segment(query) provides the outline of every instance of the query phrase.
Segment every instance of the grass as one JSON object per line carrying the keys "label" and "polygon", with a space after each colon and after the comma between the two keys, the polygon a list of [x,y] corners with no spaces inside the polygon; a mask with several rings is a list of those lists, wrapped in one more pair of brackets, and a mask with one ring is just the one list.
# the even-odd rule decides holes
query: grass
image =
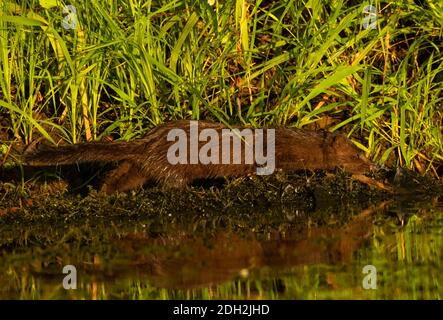
{"label": "grass", "polygon": [[[390,166],[401,166],[441,178],[443,159],[442,124],[443,55],[441,46],[443,33],[442,4],[438,1],[403,1],[385,2],[377,0],[362,3],[353,1],[247,1],[243,0],[209,1],[70,1],[77,13],[76,29],[63,29],[63,22],[73,22],[63,9],[66,2],[28,0],[17,2],[4,0],[0,6],[0,150],[4,156],[3,163],[14,162],[10,150],[14,144],[27,144],[41,136],[54,143],[63,140],[70,143],[100,139],[110,135],[125,140],[136,138],[157,124],[172,119],[210,119],[226,123],[243,123],[258,127],[267,124],[345,131],[361,149],[376,162]],[[366,5],[375,6],[377,16],[376,29],[365,29],[363,9]]]}

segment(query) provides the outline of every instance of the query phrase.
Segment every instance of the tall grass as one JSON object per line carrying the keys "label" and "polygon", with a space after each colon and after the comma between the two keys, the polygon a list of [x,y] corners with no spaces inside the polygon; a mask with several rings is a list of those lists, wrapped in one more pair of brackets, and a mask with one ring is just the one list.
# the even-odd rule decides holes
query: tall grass
{"label": "tall grass", "polygon": [[[2,151],[15,142],[30,143],[37,134],[55,142],[61,138],[71,143],[99,139],[109,135],[122,139],[135,138],[161,122],[178,118],[211,119],[225,123],[240,123],[260,126],[266,124],[316,128],[345,131],[366,154],[381,164],[404,166],[441,177],[443,160],[442,123],[443,54],[441,45],[443,33],[442,3],[438,1],[396,1],[387,3],[376,0],[367,2],[306,0],[302,1],[248,1],[244,0],[208,1],[161,0],[157,1],[116,0],[98,1],[3,1],[0,5],[0,104]],[[68,17],[62,10],[67,3],[76,7],[77,23],[76,29],[63,29],[63,23]],[[373,5],[377,14],[376,29],[365,29],[363,7]]]}

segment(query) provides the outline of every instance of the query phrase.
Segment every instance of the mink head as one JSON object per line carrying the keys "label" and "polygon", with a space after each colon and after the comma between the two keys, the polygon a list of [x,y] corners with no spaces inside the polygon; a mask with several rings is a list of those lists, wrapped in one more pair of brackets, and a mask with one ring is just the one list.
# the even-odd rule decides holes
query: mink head
{"label": "mink head", "polygon": [[338,135],[334,137],[333,144],[332,149],[333,147],[334,158],[332,158],[337,160],[336,167],[342,167],[344,170],[354,174],[361,174],[375,169],[376,166],[369,160],[363,154],[346,136],[342,135]]}

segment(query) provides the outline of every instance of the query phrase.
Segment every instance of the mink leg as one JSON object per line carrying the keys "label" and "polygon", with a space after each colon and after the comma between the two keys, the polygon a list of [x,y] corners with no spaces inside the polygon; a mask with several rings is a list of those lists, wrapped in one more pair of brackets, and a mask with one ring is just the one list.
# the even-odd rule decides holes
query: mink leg
{"label": "mink leg", "polygon": [[100,191],[109,194],[116,192],[125,192],[142,186],[150,179],[141,171],[139,166],[133,162],[129,161],[124,161],[115,169],[110,172],[105,179]]}

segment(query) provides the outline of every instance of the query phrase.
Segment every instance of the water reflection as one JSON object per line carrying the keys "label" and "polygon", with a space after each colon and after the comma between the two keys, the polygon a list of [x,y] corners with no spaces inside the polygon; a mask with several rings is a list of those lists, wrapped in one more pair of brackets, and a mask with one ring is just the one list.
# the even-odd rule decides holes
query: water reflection
{"label": "water reflection", "polygon": [[[421,204],[396,198],[366,209],[354,215],[344,223],[341,219],[329,219],[327,224],[311,224],[308,218],[303,228],[281,227],[262,232],[243,231],[224,229],[202,234],[185,225],[176,225],[160,232],[147,231],[138,226],[128,231],[114,230],[107,239],[95,239],[90,235],[72,242],[65,238],[52,248],[33,247],[31,242],[23,246],[28,249],[17,252],[3,248],[0,280],[1,298],[248,298],[380,298],[440,298],[442,276],[439,271],[443,257],[443,215],[437,199],[431,199]],[[380,273],[378,289],[372,292],[362,289],[362,267],[367,264],[376,265]],[[77,266],[79,286],[77,290],[68,292],[61,287],[62,278],[61,269],[66,263]],[[301,213],[289,212],[287,208],[281,212],[289,219],[297,219]]]}

